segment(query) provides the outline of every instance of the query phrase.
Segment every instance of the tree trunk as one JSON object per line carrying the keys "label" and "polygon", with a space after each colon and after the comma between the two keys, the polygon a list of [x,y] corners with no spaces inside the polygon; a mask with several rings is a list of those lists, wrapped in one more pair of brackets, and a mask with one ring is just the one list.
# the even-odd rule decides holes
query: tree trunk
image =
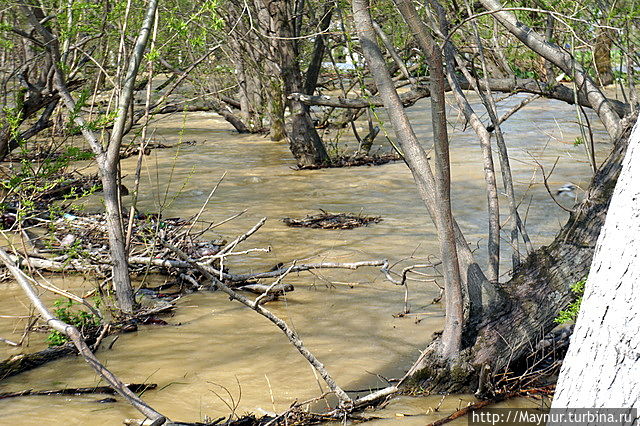
{"label": "tree trunk", "polygon": [[[450,310],[447,314],[448,318],[447,341],[438,348],[438,353],[447,358],[460,346],[463,315],[482,305],[481,285],[490,293],[492,287],[476,263],[463,235],[454,220],[444,212],[448,201],[445,187],[447,178],[446,173],[446,147],[438,146],[438,163],[435,177],[430,167],[426,153],[415,135],[390,76],[381,52],[375,41],[375,34],[367,0],[353,0],[352,4],[355,23],[364,55],[381,97],[384,101],[387,112],[408,166],[418,187],[418,191],[432,219],[436,225],[442,245],[443,260],[459,263],[456,265],[449,264],[445,282],[450,284],[447,306]],[[440,79],[431,89],[440,91],[439,102],[442,106],[434,108],[434,126],[442,125],[444,121],[443,111],[444,103],[442,98],[444,77],[441,73]],[[435,136],[438,140],[435,144],[442,143],[447,133],[442,133]],[[451,248],[452,239],[455,239],[455,249]],[[432,58],[441,53],[432,52]],[[438,66],[435,60],[432,67]],[[461,277],[458,281],[456,274]],[[454,254],[458,250],[458,257]]]}
{"label": "tree trunk", "polygon": [[425,53],[429,68],[431,99],[431,119],[433,126],[434,151],[435,155],[436,225],[440,249],[440,256],[443,263],[445,306],[445,322],[440,353],[444,358],[455,359],[461,347],[464,323],[463,296],[453,222],[450,194],[450,165],[445,96],[446,79],[444,74],[442,52],[430,33],[425,32],[426,40]]}
{"label": "tree trunk", "polygon": [[638,183],[640,172],[640,121],[639,119],[629,140],[628,151],[611,202],[606,221],[598,239],[578,318],[568,351],[563,364],[553,404],[553,408],[582,407],[638,407],[640,403],[640,378],[637,371],[640,346],[640,314],[637,308],[640,298],[640,265],[638,258],[640,251],[640,187]]}
{"label": "tree trunk", "polygon": [[325,4],[323,15],[320,23],[319,32],[315,39],[313,53],[305,76],[304,89],[304,94],[313,95],[317,85],[318,79],[321,69],[326,45],[325,41],[325,37],[323,33],[327,31],[331,23],[332,16],[334,7],[333,3],[330,2]]}
{"label": "tree trunk", "polygon": [[[290,16],[287,0],[262,0],[270,19],[270,28],[275,67],[274,74],[281,76],[285,98],[290,94],[304,91],[298,56],[298,52],[293,27],[293,20]],[[330,163],[330,159],[322,141],[315,128],[309,113],[309,107],[294,99],[288,99],[287,103],[291,113],[291,131],[288,135],[291,151],[300,166],[324,165]]]}
{"label": "tree trunk", "polygon": [[118,303],[118,307],[125,313],[133,313],[135,302],[129,274],[127,255],[125,248],[125,236],[121,212],[119,186],[120,188],[120,180],[118,176],[117,164],[109,164],[103,155],[97,158],[99,166],[100,177],[103,187],[103,195],[105,210],[105,218],[107,226],[111,259],[112,280]]}
{"label": "tree trunk", "polygon": [[616,142],[615,149],[595,175],[583,201],[575,211],[552,243],[533,252],[514,273],[513,278],[498,288],[498,301],[482,315],[471,319],[460,356],[461,363],[457,365],[443,363],[436,351],[439,337],[432,342],[407,375],[423,386],[434,391],[455,392],[468,391],[472,392],[478,389],[480,372],[484,367],[494,374],[502,371],[528,354],[541,337],[555,326],[554,320],[560,310],[565,308],[572,298],[570,286],[587,276],[595,245],[606,215],[610,198],[621,169],[621,163],[626,150],[628,131],[624,136]]}
{"label": "tree trunk", "polygon": [[614,30],[609,28],[598,28],[596,35],[594,50],[594,60],[596,69],[598,76],[598,83],[604,86],[614,83],[614,76],[612,71],[611,56],[611,49],[613,41],[613,34]]}

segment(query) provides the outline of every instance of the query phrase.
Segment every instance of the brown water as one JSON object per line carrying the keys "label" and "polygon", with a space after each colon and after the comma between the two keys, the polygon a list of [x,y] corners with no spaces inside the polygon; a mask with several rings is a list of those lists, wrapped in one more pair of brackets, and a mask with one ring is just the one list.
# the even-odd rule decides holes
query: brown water
{"label": "brown water", "polygon": [[[296,171],[286,144],[276,143],[257,135],[238,135],[219,117],[203,112],[159,118],[153,125],[153,137],[160,142],[197,141],[176,149],[155,151],[145,159],[140,207],[144,211],[162,211],[166,217],[195,215],[224,171],[228,173],[201,218],[215,223],[248,208],[244,215],[216,229],[209,236],[231,238],[248,230],[262,217],[269,218],[264,227],[241,247],[271,247],[270,253],[256,253],[231,260],[230,268],[236,273],[266,270],[279,262],[355,261],[385,258],[401,267],[422,261],[438,252],[433,231],[406,166],[401,162],[377,167]],[[173,420],[194,421],[228,415],[233,405],[238,413],[284,410],[293,402],[316,397],[324,388],[306,362],[270,322],[222,295],[206,292],[182,297],[168,327],[147,326],[134,333],[121,335],[112,350],[99,350],[98,357],[126,382],[156,382],[160,389],[144,394],[145,400]],[[410,283],[411,317],[393,318],[403,307],[404,290],[387,282],[377,270],[370,268],[356,271],[331,270],[286,277],[296,288],[284,300],[267,306],[288,321],[345,390],[373,388],[386,385],[381,377],[400,377],[443,322],[442,306],[430,303],[440,292],[432,283]],[[532,156],[550,171],[557,157],[562,157],[549,181],[553,189],[570,182],[585,188],[591,175],[583,147],[572,145],[578,133],[573,110],[559,102],[538,100],[504,124],[519,198],[523,198],[521,213],[537,246],[549,242],[567,215],[547,195]],[[471,243],[478,243],[478,259],[484,263],[486,200],[478,145],[471,131],[463,132],[454,112],[450,116],[453,184],[452,195],[456,217]],[[0,401],[0,424],[119,424],[123,418],[141,417],[125,403],[95,404],[101,396],[74,397],[55,396],[18,398]],[[0,383],[0,392],[95,385],[100,380],[80,358],[66,358]],[[383,221],[368,227],[339,231],[286,228],[280,219],[314,213],[320,209],[382,216]],[[0,283],[0,337],[19,341],[25,320],[14,316],[29,315],[29,306],[14,283]],[[401,416],[404,412],[424,415],[436,402],[431,399],[399,399],[387,411],[389,417],[407,424],[424,424],[426,417]],[[409,110],[419,135],[427,144],[431,133],[424,101]],[[69,276],[55,278],[56,285],[81,292],[95,285],[92,279]],[[131,188],[135,159],[124,160],[125,182]],[[44,335],[31,334],[29,351],[43,348]],[[24,351],[0,343],[0,359]],[[609,144],[598,143],[599,161],[603,160]],[[456,397],[445,402],[451,412],[460,403]],[[151,277],[151,285],[162,281],[163,277]],[[595,140],[607,140],[600,129]],[[377,142],[390,149],[381,135]],[[94,200],[87,208],[94,209],[100,204]],[[572,198],[561,201],[570,207]]]}

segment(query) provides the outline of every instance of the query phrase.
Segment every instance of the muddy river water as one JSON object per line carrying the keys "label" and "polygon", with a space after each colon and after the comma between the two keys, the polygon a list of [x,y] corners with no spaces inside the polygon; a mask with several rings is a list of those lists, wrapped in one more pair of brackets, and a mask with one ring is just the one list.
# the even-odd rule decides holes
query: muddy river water
{"label": "muddy river water", "polygon": [[[239,135],[213,113],[193,113],[158,118],[152,125],[152,137],[159,142],[196,141],[176,149],[154,150],[144,161],[140,210],[161,211],[168,217],[195,215],[224,171],[228,172],[201,218],[214,223],[247,209],[246,213],[209,233],[212,238],[232,238],[247,231],[262,217],[268,218],[265,226],[241,247],[271,247],[270,253],[255,253],[232,260],[229,266],[236,273],[265,270],[280,262],[353,261],[387,259],[399,269],[438,254],[434,232],[405,164],[399,162],[376,167],[296,171],[286,143],[275,143],[260,135]],[[143,326],[136,333],[122,334],[111,350],[102,349],[96,355],[125,382],[156,382],[159,388],[144,395],[146,402],[174,420],[193,421],[229,415],[232,408],[238,414],[282,411],[294,402],[319,396],[326,388],[299,354],[270,322],[219,293],[202,292],[181,298],[168,326]],[[412,282],[409,287],[410,317],[393,317],[403,309],[404,289],[388,282],[376,268],[369,268],[355,271],[329,270],[286,277],[296,290],[268,307],[288,322],[346,391],[384,386],[384,378],[400,377],[443,322],[442,306],[430,303],[440,292],[432,283]],[[537,100],[504,123],[518,196],[522,199],[521,213],[536,246],[548,243],[567,216],[548,196],[533,158],[550,170],[557,157],[561,158],[548,182],[553,190],[569,182],[586,189],[591,174],[583,146],[573,145],[579,134],[574,108],[555,101]],[[486,201],[478,141],[450,112],[454,212],[469,241],[478,245],[478,260],[485,262]],[[121,424],[122,419],[141,417],[125,403],[97,404],[98,395],[78,397],[54,396],[25,397],[0,401],[0,424],[53,424],[58,425]],[[1,382],[0,392],[95,385],[100,380],[80,358],[66,358]],[[318,213],[318,209],[381,216],[382,222],[354,230],[323,230],[287,228],[280,219]],[[19,341],[30,307],[14,282],[0,282],[0,337]],[[424,415],[441,401],[441,397],[399,398],[379,414],[391,418],[377,423],[423,424],[437,417]],[[431,133],[427,103],[423,100],[409,110],[417,132],[428,149]],[[95,287],[95,279],[69,275],[53,279],[58,286],[81,291]],[[43,334],[31,334],[29,348],[19,349],[0,343],[0,358],[45,347]],[[593,119],[599,162],[610,147],[597,120]],[[448,414],[473,397],[449,397],[442,405],[441,413]],[[124,160],[125,183],[131,187],[135,158]],[[523,98],[516,96],[501,105],[504,110]],[[381,134],[376,141],[387,151],[390,147]],[[149,277],[149,285],[161,284],[163,277]],[[508,243],[503,238],[504,259],[509,258]],[[569,207],[574,200],[567,196],[560,201]],[[507,221],[505,202],[501,213]]]}

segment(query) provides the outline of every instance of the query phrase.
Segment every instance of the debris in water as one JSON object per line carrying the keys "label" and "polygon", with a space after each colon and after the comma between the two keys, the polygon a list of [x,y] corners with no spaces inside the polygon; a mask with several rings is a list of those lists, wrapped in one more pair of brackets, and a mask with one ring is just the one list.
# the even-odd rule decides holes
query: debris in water
{"label": "debris in water", "polygon": [[351,213],[331,213],[320,209],[322,213],[314,215],[307,215],[304,219],[284,218],[282,220],[287,226],[294,227],[301,227],[325,229],[352,229],[357,227],[366,226],[370,223],[379,223],[382,219],[378,216],[364,216],[360,214],[356,215]]}

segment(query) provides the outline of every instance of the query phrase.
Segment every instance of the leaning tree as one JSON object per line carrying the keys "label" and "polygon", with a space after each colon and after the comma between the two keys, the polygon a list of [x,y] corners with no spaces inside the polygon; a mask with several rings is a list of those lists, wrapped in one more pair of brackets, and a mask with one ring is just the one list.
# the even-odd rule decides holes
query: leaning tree
{"label": "leaning tree", "polygon": [[[570,53],[534,31],[493,0],[481,0],[485,14],[492,16],[505,30],[534,52],[569,76],[575,84],[574,101],[578,99],[596,112],[614,142],[614,150],[597,171],[582,203],[573,210],[568,221],[552,244],[531,252],[523,262],[517,260],[508,282],[500,283],[497,279],[496,239],[496,225],[490,226],[488,270],[486,275],[479,266],[451,212],[449,200],[448,145],[443,92],[451,87],[460,108],[480,138],[483,151],[490,214],[499,217],[494,202],[496,187],[495,172],[491,163],[491,139],[483,125],[479,125],[478,115],[466,99],[462,87],[476,89],[493,121],[492,128],[499,131],[487,68],[479,72],[469,65],[449,34],[448,11],[436,0],[430,0],[424,13],[419,13],[411,0],[395,0],[395,4],[425,57],[429,71],[429,86],[425,91],[431,96],[435,173],[431,168],[426,154],[414,132],[377,42],[368,0],[352,0],[353,15],[361,47],[396,136],[397,142],[412,173],[422,199],[436,226],[443,260],[446,311],[444,331],[430,343],[405,377],[439,391],[483,390],[495,374],[505,370],[529,353],[537,341],[553,327],[556,316],[572,299],[570,286],[587,275],[594,248],[625,153],[630,119],[623,119],[585,69]],[[511,209],[514,232],[531,248],[517,212]],[[496,138],[503,168],[508,160],[503,135],[497,133]],[[470,27],[481,61],[486,64],[477,30]],[[465,16],[457,21],[473,21],[478,13],[469,3]],[[507,193],[509,176],[502,175]]]}

